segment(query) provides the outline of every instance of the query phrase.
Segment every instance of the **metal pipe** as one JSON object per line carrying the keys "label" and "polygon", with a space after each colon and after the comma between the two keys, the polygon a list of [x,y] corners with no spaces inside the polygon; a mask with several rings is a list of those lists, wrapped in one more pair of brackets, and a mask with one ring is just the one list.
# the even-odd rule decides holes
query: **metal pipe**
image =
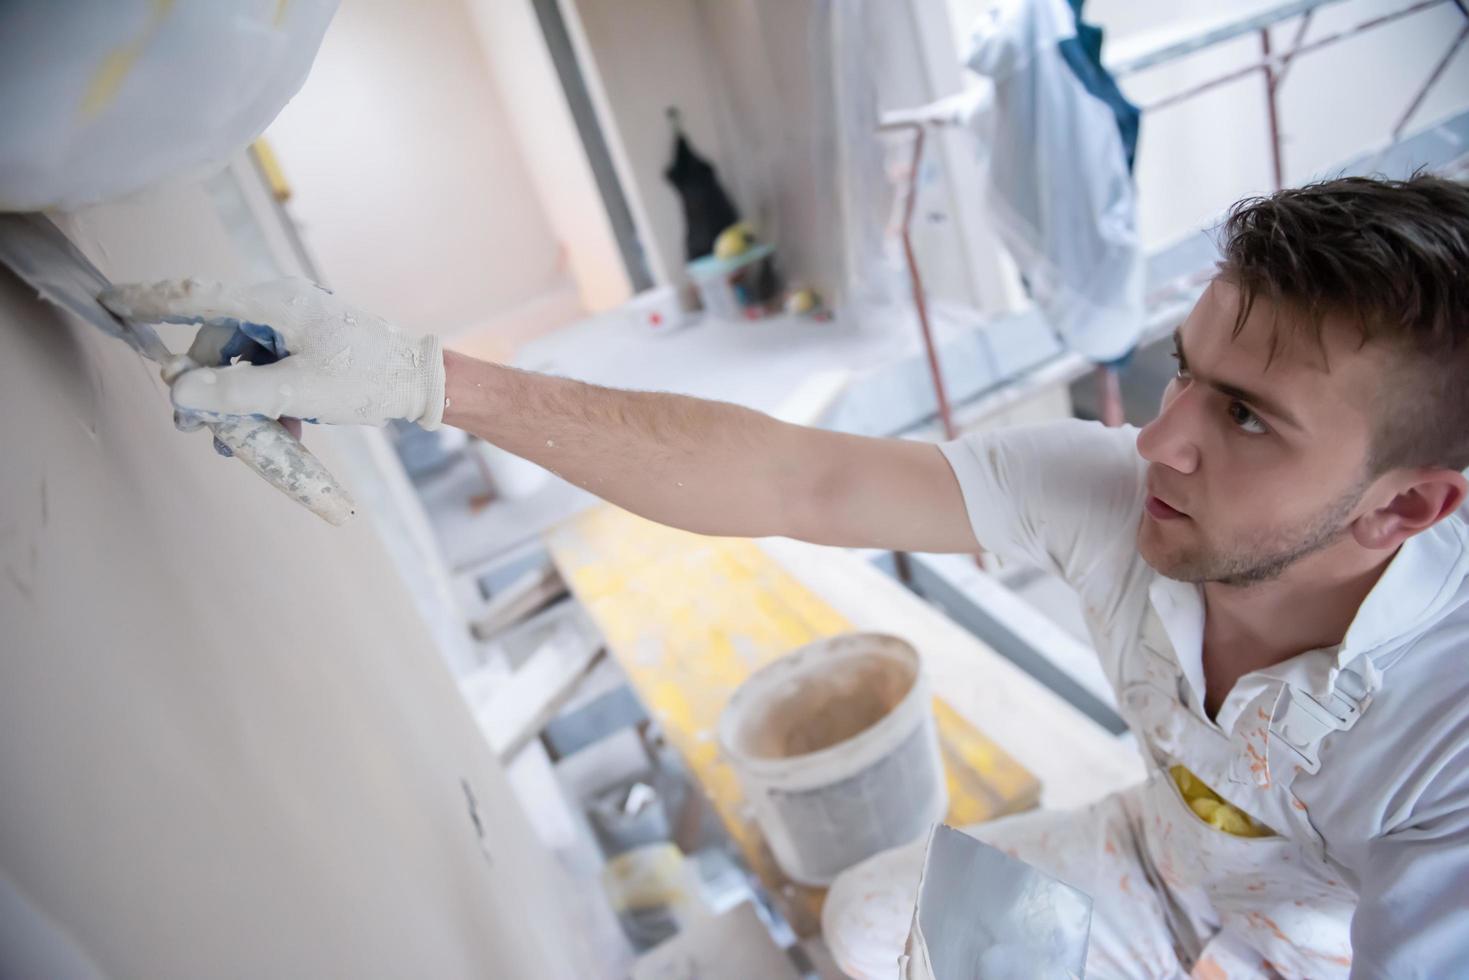
{"label": "metal pipe", "polygon": [[1264,60],[1262,66],[1266,87],[1267,121],[1270,140],[1273,188],[1277,192],[1284,186],[1277,95],[1277,87],[1275,71],[1271,64],[1271,48],[1270,29],[1264,26],[1259,33],[1261,47]]}
{"label": "metal pipe", "polygon": [[1276,74],[1276,84],[1277,90],[1283,85],[1294,59],[1300,52],[1302,43],[1312,21],[1313,11],[1308,11],[1301,19],[1288,51],[1282,58],[1282,63]]}
{"label": "metal pipe", "polygon": [[917,197],[920,169],[926,134],[924,127],[916,122],[900,127],[913,130],[914,138],[907,192],[901,228],[901,237],[905,259],[908,268],[913,299],[925,348],[926,357],[936,398],[938,413],[946,438],[953,439],[959,435],[954,423],[928,314],[921,276],[912,242],[911,227]]}
{"label": "metal pipe", "polygon": [[1274,69],[1282,69],[1297,56],[1314,51],[1338,41],[1439,5],[1446,0],[1422,0],[1398,11],[1365,21],[1350,29],[1324,37],[1303,45],[1288,53],[1251,64],[1152,103],[1141,106],[1143,111],[1152,112],[1181,102],[1226,83],[1244,78],[1268,66]]}
{"label": "metal pipe", "polygon": [[1107,427],[1119,427],[1126,422],[1125,410],[1120,387],[1120,370],[1114,365],[1098,365],[1095,371],[1099,402],[1100,420]]}
{"label": "metal pipe", "polygon": [[1457,52],[1469,35],[1469,25],[1466,25],[1436,65],[1392,131],[1390,143],[1396,143],[1403,133],[1414,115],[1421,106],[1429,92],[1442,75]]}
{"label": "metal pipe", "polygon": [[1304,14],[1308,15],[1316,9],[1342,0],[1297,0],[1291,3],[1214,28],[1196,36],[1109,66],[1115,79],[1138,73],[1274,24]]}

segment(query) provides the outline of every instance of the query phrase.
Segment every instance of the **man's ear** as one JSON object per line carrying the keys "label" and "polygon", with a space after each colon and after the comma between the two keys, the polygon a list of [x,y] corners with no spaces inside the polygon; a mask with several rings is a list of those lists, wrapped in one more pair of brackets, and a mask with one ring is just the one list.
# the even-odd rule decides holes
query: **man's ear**
{"label": "man's ear", "polygon": [[1384,505],[1361,516],[1352,525],[1353,536],[1360,545],[1369,549],[1382,550],[1395,548],[1408,538],[1427,529],[1452,514],[1469,495],[1469,482],[1461,472],[1445,468],[1422,468],[1408,471],[1395,481],[1398,490]]}

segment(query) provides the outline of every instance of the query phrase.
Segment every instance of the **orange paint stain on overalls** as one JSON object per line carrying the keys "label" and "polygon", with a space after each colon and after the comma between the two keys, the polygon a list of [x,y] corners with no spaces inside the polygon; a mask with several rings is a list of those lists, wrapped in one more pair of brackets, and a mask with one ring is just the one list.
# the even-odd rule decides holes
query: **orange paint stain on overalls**
{"label": "orange paint stain on overalls", "polygon": [[1211,957],[1207,956],[1197,962],[1191,973],[1192,980],[1229,980],[1228,973]]}
{"label": "orange paint stain on overalls", "polygon": [[1271,918],[1257,911],[1246,912],[1247,921],[1254,927],[1268,930],[1274,937],[1283,942],[1290,943],[1290,939]]}
{"label": "orange paint stain on overalls", "polygon": [[1264,788],[1269,788],[1271,784],[1268,763],[1266,759],[1252,743],[1246,742],[1245,750],[1250,758],[1250,769],[1251,773],[1264,778],[1256,781]]}

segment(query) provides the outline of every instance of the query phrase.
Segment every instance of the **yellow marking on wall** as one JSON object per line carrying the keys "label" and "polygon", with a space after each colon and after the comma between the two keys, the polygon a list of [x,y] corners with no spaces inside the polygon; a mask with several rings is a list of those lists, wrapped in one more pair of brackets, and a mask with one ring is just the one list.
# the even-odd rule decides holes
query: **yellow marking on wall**
{"label": "yellow marking on wall", "polygon": [[95,118],[115,99],[125,79],[140,56],[158,32],[174,4],[174,0],[153,0],[151,16],[140,35],[132,41],[120,45],[104,57],[87,88],[80,106],[80,112],[84,119]]}
{"label": "yellow marking on wall", "polygon": [[251,144],[250,150],[274,198],[280,202],[286,202],[291,196],[292,192],[279,161],[272,147],[265,137],[261,135]]}
{"label": "yellow marking on wall", "polygon": [[[704,537],[663,527],[608,505],[591,510],[551,533],[547,544],[561,573],[595,621],[640,698],[689,767],[753,869],[783,905],[799,935],[809,935],[817,928],[822,890],[793,887],[778,870],[758,830],[748,816],[736,774],[720,753],[717,740],[718,717],[733,692],[754,670],[814,640],[852,630],[851,623],[795,579],[752,541]],[[947,822],[961,826],[1034,806],[1039,796],[1039,781],[938,697],[935,712],[951,801]]]}

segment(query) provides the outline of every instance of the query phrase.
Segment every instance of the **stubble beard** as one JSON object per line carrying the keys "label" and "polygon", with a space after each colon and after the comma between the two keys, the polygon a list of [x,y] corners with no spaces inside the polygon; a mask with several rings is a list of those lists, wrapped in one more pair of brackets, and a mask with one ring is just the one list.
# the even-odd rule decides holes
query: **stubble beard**
{"label": "stubble beard", "polygon": [[[1366,485],[1359,485],[1325,507],[1312,518],[1289,528],[1272,528],[1240,535],[1227,546],[1193,545],[1172,554],[1149,555],[1143,545],[1144,528],[1139,529],[1139,548],[1148,564],[1167,578],[1194,583],[1214,582],[1232,586],[1246,586],[1272,581],[1297,562],[1338,542],[1348,533],[1351,514],[1365,493]],[[1152,519],[1144,515],[1144,524]]]}

